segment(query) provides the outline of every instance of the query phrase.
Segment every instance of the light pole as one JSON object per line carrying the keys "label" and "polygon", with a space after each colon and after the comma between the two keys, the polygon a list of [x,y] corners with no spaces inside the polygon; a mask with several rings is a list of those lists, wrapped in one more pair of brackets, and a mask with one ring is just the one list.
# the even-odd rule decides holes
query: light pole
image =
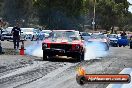
{"label": "light pole", "polygon": [[92,23],[93,27],[93,32],[95,29],[95,13],[96,7],[95,9],[96,0],[94,0],[94,6],[93,15],[93,19]]}

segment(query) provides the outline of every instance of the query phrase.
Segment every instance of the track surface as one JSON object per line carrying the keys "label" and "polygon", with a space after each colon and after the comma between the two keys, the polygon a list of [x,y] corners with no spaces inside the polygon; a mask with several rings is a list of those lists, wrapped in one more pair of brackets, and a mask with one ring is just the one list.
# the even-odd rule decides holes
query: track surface
{"label": "track surface", "polygon": [[[94,58],[93,58],[90,60],[85,61],[81,62],[74,62],[71,60],[63,60],[58,59],[54,61],[42,61],[42,58],[32,56],[24,55],[26,56],[14,55],[15,50],[13,53],[12,50],[12,43],[10,42],[5,41],[3,42],[2,43],[2,47],[7,49],[4,50],[7,51],[11,51],[9,54],[9,52],[4,55],[0,55],[0,88],[106,88],[108,84],[86,84],[83,86],[78,85],[76,82],[76,77],[75,79],[76,74],[76,70],[79,66],[83,66],[86,69],[87,73],[100,74],[116,74],[118,73],[125,68],[132,68],[132,53],[131,55],[132,49],[129,49],[129,47],[111,47],[108,55],[104,57]],[[32,42],[27,42],[26,45],[30,45],[31,43]]]}

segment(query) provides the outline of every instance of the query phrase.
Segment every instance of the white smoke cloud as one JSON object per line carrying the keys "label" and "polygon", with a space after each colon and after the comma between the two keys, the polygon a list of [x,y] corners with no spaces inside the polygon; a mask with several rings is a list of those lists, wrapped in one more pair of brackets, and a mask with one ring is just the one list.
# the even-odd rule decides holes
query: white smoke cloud
{"label": "white smoke cloud", "polygon": [[86,43],[86,49],[85,56],[85,60],[96,59],[94,58],[98,59],[97,58],[106,56],[108,53],[109,52],[105,51],[105,47],[102,43],[96,42],[90,43],[86,42],[85,45]]}
{"label": "white smoke cloud", "polygon": [[43,57],[42,45],[42,41],[35,41],[34,44],[30,45],[31,46],[26,47],[26,54],[39,57]]}
{"label": "white smoke cloud", "polygon": [[[96,58],[97,59],[99,57],[103,57],[107,55],[109,53],[103,49],[105,49],[105,46],[103,44],[99,43],[87,43],[86,41],[85,45],[86,43],[86,51],[85,56],[85,60],[95,59]],[[33,44],[27,47],[26,48],[26,54],[39,57],[43,57],[42,45],[42,41],[36,42],[36,40]]]}

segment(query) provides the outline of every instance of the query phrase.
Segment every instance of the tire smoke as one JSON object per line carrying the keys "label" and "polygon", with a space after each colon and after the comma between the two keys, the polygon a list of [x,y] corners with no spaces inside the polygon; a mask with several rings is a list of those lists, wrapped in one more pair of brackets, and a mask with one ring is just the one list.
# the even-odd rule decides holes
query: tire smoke
{"label": "tire smoke", "polygon": [[27,47],[26,48],[26,54],[39,57],[43,57],[42,45],[42,41],[35,41],[33,44]]}
{"label": "tire smoke", "polygon": [[94,59],[96,58],[97,60],[97,58],[106,56],[108,53],[109,52],[105,51],[106,46],[102,43],[98,42],[94,42],[88,43],[90,42],[85,42],[86,50],[85,54],[85,58],[83,59],[87,60]]}
{"label": "tire smoke", "polygon": [[[84,60],[96,59],[94,58],[98,59],[97,58],[106,56],[108,53],[108,51],[105,51],[105,45],[101,43],[95,42],[90,43],[86,42],[85,41],[86,50]],[[42,45],[42,41],[37,42],[36,40],[33,44],[27,47],[26,48],[26,54],[39,57],[43,57]]]}

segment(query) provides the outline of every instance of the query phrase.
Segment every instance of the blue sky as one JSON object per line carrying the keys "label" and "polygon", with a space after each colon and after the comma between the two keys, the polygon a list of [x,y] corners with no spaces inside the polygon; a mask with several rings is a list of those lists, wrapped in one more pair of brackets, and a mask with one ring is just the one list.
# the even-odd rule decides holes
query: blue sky
{"label": "blue sky", "polygon": [[[129,6],[129,10],[132,14],[132,5]],[[131,4],[132,4],[132,0],[126,0]]]}

